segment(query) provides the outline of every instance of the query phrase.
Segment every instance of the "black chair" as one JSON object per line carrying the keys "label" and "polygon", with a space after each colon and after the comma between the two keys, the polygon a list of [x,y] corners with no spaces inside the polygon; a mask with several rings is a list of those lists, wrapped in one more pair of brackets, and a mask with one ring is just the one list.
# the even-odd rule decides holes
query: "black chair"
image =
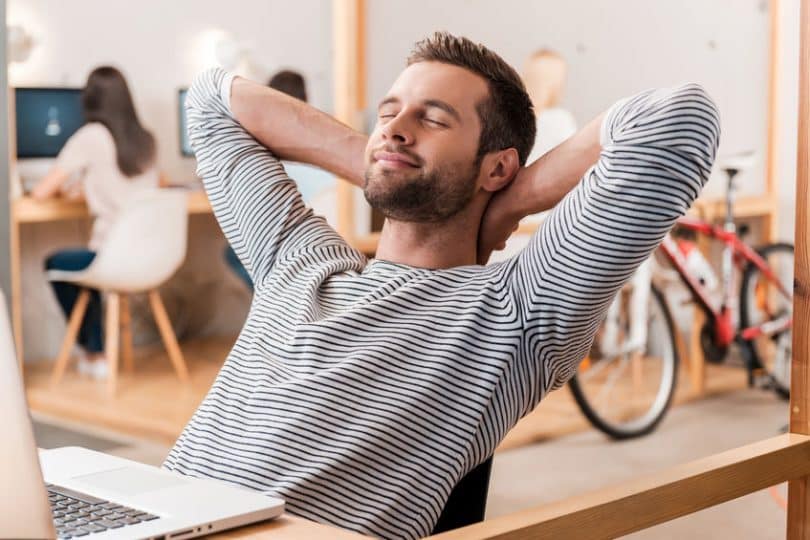
{"label": "black chair", "polygon": [[463,477],[453,489],[434,529],[431,534],[435,534],[480,522],[484,520],[492,463],[492,456]]}

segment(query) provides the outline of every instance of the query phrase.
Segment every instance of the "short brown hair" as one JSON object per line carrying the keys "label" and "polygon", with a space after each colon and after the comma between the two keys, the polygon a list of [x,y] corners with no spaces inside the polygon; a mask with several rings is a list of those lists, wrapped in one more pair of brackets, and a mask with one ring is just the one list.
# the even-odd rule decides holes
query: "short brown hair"
{"label": "short brown hair", "polygon": [[522,80],[516,71],[498,55],[481,44],[477,44],[464,37],[458,37],[445,32],[436,32],[431,36],[416,43],[407,60],[408,66],[418,62],[433,61],[462,67],[482,77],[488,83],[489,97],[476,106],[482,125],[482,129],[479,141],[478,158],[490,152],[514,147],[517,151],[521,165],[525,164],[533,146],[536,134],[536,122],[532,104]]}
{"label": "short brown hair", "polygon": [[302,101],[307,102],[307,95],[305,82],[303,76],[298,72],[290,70],[282,70],[273,75],[268,82],[269,87],[275,89],[292,96]]}

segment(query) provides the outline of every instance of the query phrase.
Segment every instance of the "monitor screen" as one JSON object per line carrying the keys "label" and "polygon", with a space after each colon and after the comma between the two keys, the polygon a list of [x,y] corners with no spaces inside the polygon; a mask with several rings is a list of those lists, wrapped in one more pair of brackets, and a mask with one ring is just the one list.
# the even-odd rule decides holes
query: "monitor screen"
{"label": "monitor screen", "polygon": [[185,102],[188,89],[180,89],[178,92],[178,119],[180,151],[183,156],[192,156],[194,155],[189,142],[187,128],[187,123],[185,109]]}
{"label": "monitor screen", "polygon": [[84,123],[81,101],[81,89],[65,88],[15,88],[15,99],[17,158],[28,158],[56,157],[69,137],[73,135]]}

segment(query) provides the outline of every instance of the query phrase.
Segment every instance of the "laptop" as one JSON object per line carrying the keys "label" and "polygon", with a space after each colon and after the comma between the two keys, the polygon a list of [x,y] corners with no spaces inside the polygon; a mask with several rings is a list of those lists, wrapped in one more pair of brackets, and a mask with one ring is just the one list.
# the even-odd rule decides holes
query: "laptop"
{"label": "laptop", "polygon": [[284,501],[251,490],[212,480],[193,478],[121,458],[77,447],[67,447],[37,451],[12,341],[4,297],[0,290],[0,423],[4,431],[0,451],[0,538],[80,538],[105,539],[141,538],[154,540],[187,539],[277,517],[284,511]]}

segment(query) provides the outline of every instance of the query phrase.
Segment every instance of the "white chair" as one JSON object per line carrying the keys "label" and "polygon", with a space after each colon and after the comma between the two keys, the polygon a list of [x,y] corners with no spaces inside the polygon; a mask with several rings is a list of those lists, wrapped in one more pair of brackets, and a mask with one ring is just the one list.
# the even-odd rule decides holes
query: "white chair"
{"label": "white chair", "polygon": [[172,190],[154,190],[140,196],[128,203],[129,207],[110,228],[105,242],[90,265],[82,271],[47,271],[48,280],[74,283],[83,287],[69,318],[65,336],[51,376],[51,385],[58,384],[64,373],[89,301],[89,289],[98,289],[106,293],[105,353],[109,364],[108,390],[114,394],[117,385],[119,348],[119,328],[121,332],[124,365],[128,371],[132,371],[132,341],[128,294],[147,292],[154,317],[170,359],[179,378],[184,382],[189,381],[188,371],[164,306],[157,289],[174,274],[185,258],[187,242],[187,201],[184,192]]}

